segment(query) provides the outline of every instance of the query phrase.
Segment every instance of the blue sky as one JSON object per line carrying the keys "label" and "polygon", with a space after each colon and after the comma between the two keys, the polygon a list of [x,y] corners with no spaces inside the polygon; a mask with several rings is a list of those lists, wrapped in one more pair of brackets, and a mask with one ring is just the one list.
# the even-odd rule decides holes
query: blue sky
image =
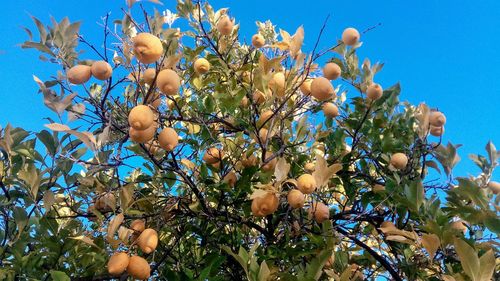
{"label": "blue sky", "polygon": [[[455,175],[467,175],[478,171],[467,157],[469,153],[484,153],[484,145],[491,139],[500,149],[500,56],[497,51],[500,41],[497,30],[500,25],[500,2],[495,0],[467,1],[436,0],[432,1],[323,1],[233,1],[213,0],[212,4],[215,8],[230,7],[231,13],[241,25],[241,35],[248,40],[256,30],[255,20],[263,21],[269,19],[279,27],[292,32],[303,23],[306,32],[305,49],[311,50],[324,18],[330,13],[330,20],[320,46],[325,47],[335,43],[344,28],[350,26],[363,30],[379,23],[383,24],[361,38],[364,44],[359,53],[361,58],[368,57],[372,62],[379,61],[386,63],[383,71],[377,75],[377,81],[387,87],[399,81],[402,86],[402,99],[416,104],[422,101],[433,107],[437,107],[446,114],[448,120],[444,140],[465,145],[459,150],[463,160],[455,170]],[[2,73],[0,113],[0,124],[4,125],[8,122],[32,130],[40,130],[45,122],[44,117],[54,117],[53,113],[44,108],[41,95],[37,93],[37,87],[32,78],[32,73],[44,80],[56,72],[56,67],[38,60],[36,51],[22,50],[18,45],[28,38],[20,26],[34,28],[29,13],[48,23],[50,14],[59,20],[68,15],[71,21],[81,20],[83,24],[81,31],[90,39],[100,43],[102,31],[97,24],[102,16],[111,10],[111,19],[121,18],[120,8],[124,6],[124,0],[54,0],[50,1],[26,0],[22,1],[4,1],[0,14],[1,21],[0,30],[0,64],[3,68]],[[174,0],[164,0],[164,7],[145,3],[146,7],[155,6],[159,9],[174,9]],[[500,171],[494,175],[500,181]]]}

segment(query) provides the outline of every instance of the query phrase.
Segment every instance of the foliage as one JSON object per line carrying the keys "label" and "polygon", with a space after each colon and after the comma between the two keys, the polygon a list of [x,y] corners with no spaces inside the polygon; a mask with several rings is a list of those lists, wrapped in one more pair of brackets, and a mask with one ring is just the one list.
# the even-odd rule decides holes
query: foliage
{"label": "foliage", "polygon": [[[37,134],[8,125],[0,131],[0,186],[4,196],[0,198],[0,279],[86,280],[111,279],[105,266],[113,252],[122,251],[146,258],[151,267],[151,275],[171,280],[371,280],[384,276],[392,280],[466,280],[481,281],[499,277],[500,196],[491,177],[500,156],[491,142],[486,146],[487,156],[470,155],[482,172],[477,177],[453,178],[452,169],[458,162],[457,145],[441,143],[441,138],[430,135],[429,119],[433,110],[424,104],[416,106],[400,100],[399,83],[387,88],[380,99],[370,100],[364,95],[383,65],[366,59],[360,64],[357,52],[362,43],[347,47],[341,40],[324,50],[301,51],[305,32],[300,26],[293,35],[268,22],[257,22],[258,32],[265,38],[266,46],[257,49],[238,37],[239,26],[235,25],[229,35],[222,35],[217,28],[218,22],[230,12],[226,9],[215,10],[209,4],[184,0],[177,3],[176,13],[149,12],[131,0],[122,19],[112,21],[118,28],[110,28],[109,15],[103,18],[104,37],[102,44],[94,45],[79,33],[80,22],[70,23],[68,19],[45,26],[33,16],[40,39],[35,40],[31,31],[26,28],[29,38],[21,47],[37,49],[41,59],[60,66],[61,71],[44,81],[35,76],[46,105],[57,115]],[[149,103],[158,92],[155,82],[147,84],[143,75],[148,67],[156,70],[173,69],[181,77],[182,85],[178,95],[161,95],[161,105],[153,110],[160,129],[171,126],[179,136],[179,145],[170,152],[154,146],[155,142],[141,144],[130,140],[128,116],[133,106]],[[342,75],[335,83],[335,94],[328,100],[338,105],[340,117],[325,117],[321,109],[324,102],[302,92],[307,79],[322,76],[318,63],[325,59],[340,66]],[[132,38],[142,31],[161,37],[164,52],[156,63],[146,65],[135,60]],[[113,75],[104,81],[93,79],[82,85],[69,84],[67,73],[75,64],[90,65],[98,59],[112,63]],[[297,178],[304,173],[311,173],[317,185],[313,194],[307,194],[305,208],[292,209],[286,201],[288,191],[297,187]],[[159,234],[159,245],[153,253],[145,254],[137,245],[131,221],[142,219]],[[252,214],[251,202],[268,194],[279,196],[277,211],[263,217]],[[325,203],[329,210],[329,219],[320,224],[308,212],[314,201]],[[210,164],[203,160],[204,151],[212,147],[223,149],[223,159]],[[409,163],[402,169],[395,169],[390,157],[397,152],[405,153]],[[208,72],[200,75],[192,66],[198,57],[206,58],[211,66]],[[278,89],[273,78],[277,72],[285,73],[284,89]],[[258,119],[270,110],[269,120]],[[172,28],[178,16],[180,28]],[[227,179],[236,174],[236,184]],[[439,181],[441,170],[447,178]]]}

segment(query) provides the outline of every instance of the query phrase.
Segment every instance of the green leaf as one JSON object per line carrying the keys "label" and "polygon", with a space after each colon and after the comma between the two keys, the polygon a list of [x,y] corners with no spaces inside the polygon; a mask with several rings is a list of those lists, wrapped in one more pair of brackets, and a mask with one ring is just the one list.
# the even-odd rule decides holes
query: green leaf
{"label": "green leaf", "polygon": [[496,147],[494,145],[491,141],[489,141],[486,146],[486,150],[488,153],[488,154],[490,161],[491,164],[495,164],[496,163],[497,155]]}
{"label": "green leaf", "polygon": [[26,212],[23,208],[19,207],[15,207],[13,212],[13,216],[16,224],[17,226],[18,232],[17,237],[19,237],[22,233],[24,229],[28,222],[28,216]]}
{"label": "green leaf", "polygon": [[[247,263],[243,258],[238,255],[235,254],[231,249],[231,248],[225,245],[222,245],[221,248],[223,250],[231,256],[241,265],[245,272],[247,276],[249,275],[248,272],[248,268]],[[241,249],[240,247],[240,251],[241,253]]]}
{"label": "green leaf", "polygon": [[500,218],[499,218],[492,213],[488,213],[484,221],[485,226],[490,230],[498,235],[500,235]]}
{"label": "green leaf", "polygon": [[66,273],[60,271],[56,271],[52,270],[50,272],[51,276],[54,281],[70,281],[70,279],[67,275]]}
{"label": "green leaf", "polygon": [[47,149],[48,153],[52,156],[54,156],[56,154],[57,150],[57,146],[55,141],[51,134],[46,130],[42,130],[42,131],[36,134],[37,138],[44,144]]}
{"label": "green leaf", "polygon": [[473,281],[479,281],[478,277],[480,268],[480,262],[476,250],[463,240],[455,237],[454,243],[456,251],[460,259],[460,261],[465,272]]}
{"label": "green leaf", "polygon": [[411,204],[411,208],[415,211],[417,211],[420,207],[424,201],[424,190],[423,185],[421,181],[413,181],[409,186],[407,185],[404,190],[405,194],[407,198]]}

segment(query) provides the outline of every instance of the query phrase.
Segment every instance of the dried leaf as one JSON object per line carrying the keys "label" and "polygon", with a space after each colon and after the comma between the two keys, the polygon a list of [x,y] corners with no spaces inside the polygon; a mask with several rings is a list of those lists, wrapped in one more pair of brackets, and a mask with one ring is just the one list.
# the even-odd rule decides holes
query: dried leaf
{"label": "dried leaf", "polygon": [[278,42],[271,45],[272,48],[276,48],[282,51],[286,51],[290,49],[290,44],[286,42],[281,41],[283,42]]}
{"label": "dried leaf", "polygon": [[85,105],[83,103],[79,103],[72,106],[71,111],[68,112],[68,121],[73,121],[79,119],[81,115],[85,113],[85,109],[86,109]]}
{"label": "dried leaf", "polygon": [[291,40],[290,49],[291,56],[294,58],[298,57],[297,56],[301,51],[302,46],[304,38],[304,30],[303,26],[300,26],[296,31]]}
{"label": "dried leaf", "polygon": [[421,103],[418,107],[416,113],[416,118],[419,122],[418,123],[418,134],[421,139],[424,139],[427,135],[429,131],[429,125],[430,109],[425,103]]}
{"label": "dried leaf", "polygon": [[124,215],[121,213],[117,215],[110,221],[110,222],[107,229],[107,236],[109,242],[111,240],[118,229],[119,227],[122,223],[124,219]]}
{"label": "dried leaf", "polygon": [[75,130],[72,130],[66,125],[61,124],[57,123],[51,123],[49,124],[45,124],[45,127],[57,132],[65,132],[73,135],[83,142],[83,143],[93,151],[96,151],[97,147],[97,143],[95,138],[92,133],[88,132],[79,132]]}
{"label": "dried leaf", "polygon": [[434,256],[440,245],[440,240],[438,236],[434,234],[423,234],[422,239],[422,244],[429,254],[431,261],[434,257]]}
{"label": "dried leaf", "polygon": [[130,236],[134,233],[134,231],[123,226],[120,226],[118,230],[118,236],[121,241],[126,244],[128,244]]}
{"label": "dried leaf", "polygon": [[403,236],[399,235],[390,235],[386,237],[386,240],[398,242],[403,243],[409,244],[413,244],[413,241]]}

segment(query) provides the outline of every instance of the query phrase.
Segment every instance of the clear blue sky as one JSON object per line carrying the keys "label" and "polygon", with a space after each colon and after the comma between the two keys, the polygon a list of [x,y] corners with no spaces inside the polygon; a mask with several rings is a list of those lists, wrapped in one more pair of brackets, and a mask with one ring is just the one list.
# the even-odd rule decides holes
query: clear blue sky
{"label": "clear blue sky", "polygon": [[[256,31],[255,20],[271,20],[280,27],[291,32],[303,23],[306,32],[305,49],[311,50],[324,18],[331,15],[321,46],[333,44],[345,27],[350,26],[363,30],[378,23],[382,25],[364,36],[360,56],[385,63],[384,69],[377,77],[378,82],[387,87],[399,81],[402,85],[402,98],[416,104],[422,101],[445,112],[448,119],[444,141],[465,144],[460,150],[462,161],[455,171],[456,176],[478,171],[466,157],[470,153],[483,152],[486,142],[491,139],[500,149],[500,57],[498,53],[500,17],[500,0],[466,1],[437,0],[429,1],[331,1],[273,1],[263,0],[241,1],[213,0],[212,5],[216,8],[231,7],[231,13],[241,25],[241,34],[248,39]],[[71,21],[83,20],[82,33],[100,43],[102,30],[96,23],[110,10],[113,19],[121,18],[120,7],[124,6],[125,0],[55,0],[49,1],[25,0],[20,1],[4,1],[0,10],[0,64],[2,71],[0,114],[0,124],[4,125],[8,122],[32,130],[40,130],[46,121],[42,118],[55,115],[43,107],[41,94],[37,94],[37,87],[32,78],[32,73],[45,80],[56,71],[55,67],[38,60],[36,51],[22,51],[17,45],[28,38],[20,26],[35,27],[27,14],[32,14],[45,22],[49,22],[49,14],[59,20],[68,15]],[[164,0],[164,6],[156,6],[159,10],[167,8],[173,10],[175,1]],[[500,180],[500,172],[496,172],[496,179]],[[144,3],[148,8],[154,5]]]}

